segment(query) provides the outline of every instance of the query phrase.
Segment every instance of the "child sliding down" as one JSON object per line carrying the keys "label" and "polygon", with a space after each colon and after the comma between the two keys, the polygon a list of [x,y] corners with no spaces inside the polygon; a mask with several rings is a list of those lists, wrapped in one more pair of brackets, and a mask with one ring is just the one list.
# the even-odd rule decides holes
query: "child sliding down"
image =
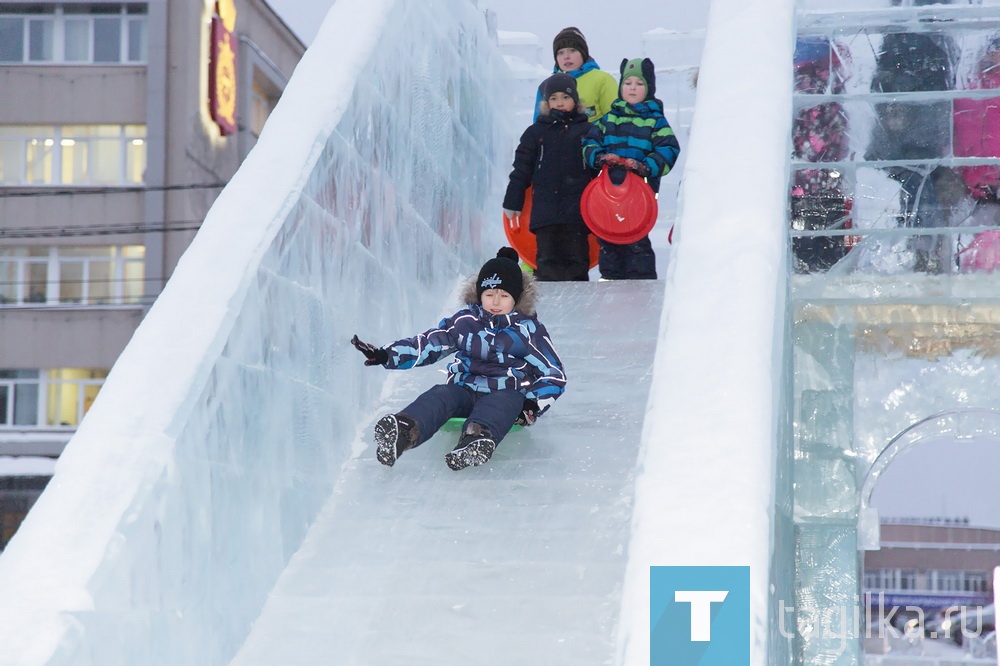
{"label": "child sliding down", "polygon": [[545,327],[534,315],[538,288],[533,277],[521,271],[516,250],[502,247],[496,258],[486,261],[475,280],[470,280],[462,296],[466,306],[424,333],[379,348],[353,337],[351,343],[366,356],[365,366],[380,365],[388,369],[403,369],[432,364],[448,355],[456,354],[448,367],[448,382],[430,388],[397,414],[384,415],[375,425],[376,458],[384,465],[392,466],[403,452],[427,441],[451,417],[465,418],[458,445],[444,457],[451,470],[486,464],[496,447],[514,424],[529,426],[565,391],[566,377]]}

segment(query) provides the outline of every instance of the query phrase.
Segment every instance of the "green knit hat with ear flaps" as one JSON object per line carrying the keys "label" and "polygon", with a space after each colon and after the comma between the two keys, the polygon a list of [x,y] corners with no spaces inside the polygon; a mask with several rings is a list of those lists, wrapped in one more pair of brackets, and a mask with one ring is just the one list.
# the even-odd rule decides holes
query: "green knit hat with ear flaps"
{"label": "green knit hat with ear flaps", "polygon": [[634,59],[623,59],[620,68],[621,75],[619,86],[619,97],[621,97],[622,88],[622,84],[626,79],[634,76],[641,79],[645,84],[647,89],[646,94],[646,100],[653,99],[655,95],[655,73],[653,64],[651,60],[647,58],[638,58]]}

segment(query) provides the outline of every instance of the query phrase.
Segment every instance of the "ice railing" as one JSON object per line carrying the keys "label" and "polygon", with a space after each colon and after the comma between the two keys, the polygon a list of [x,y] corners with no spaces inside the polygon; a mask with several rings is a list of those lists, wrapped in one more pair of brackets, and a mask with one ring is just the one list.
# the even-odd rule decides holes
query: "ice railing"
{"label": "ice railing", "polygon": [[362,372],[348,340],[363,321],[365,335],[381,341],[425,322],[496,240],[479,238],[498,203],[495,168],[509,157],[507,74],[477,3],[464,0],[441,2],[341,0],[333,6],[312,47],[306,52],[254,150],[220,196],[164,291],[113,369],[98,399],[58,463],[55,476],[0,560],[0,664],[222,664],[236,652],[272,585],[330,492],[336,471],[359,441],[356,429],[377,400],[384,375]]}
{"label": "ice railing", "polygon": [[[794,551],[794,596],[775,612],[780,640],[790,645],[793,663],[851,665],[889,662],[889,656],[865,655],[865,639],[879,627],[867,624],[862,577],[865,547],[878,545],[869,535],[878,515],[867,510],[862,489],[898,451],[890,442],[997,437],[1000,432],[996,390],[987,378],[1000,370],[995,332],[1000,316],[1000,273],[994,273],[989,242],[1000,227],[995,187],[981,187],[1000,164],[995,121],[970,132],[969,113],[985,118],[1000,112],[1000,86],[990,82],[1000,72],[985,64],[1000,35],[1000,6],[995,2],[942,4],[830,3],[806,0],[799,3],[789,205],[792,261],[793,434],[787,471],[778,474],[791,484],[787,523]],[[817,63],[829,68],[825,79]]]}

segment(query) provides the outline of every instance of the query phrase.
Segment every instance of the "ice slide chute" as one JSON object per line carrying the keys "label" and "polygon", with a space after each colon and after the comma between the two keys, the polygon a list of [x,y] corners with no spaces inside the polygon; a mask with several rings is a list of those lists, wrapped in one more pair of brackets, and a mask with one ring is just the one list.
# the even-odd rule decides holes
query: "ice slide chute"
{"label": "ice slide chute", "polygon": [[[370,444],[371,417],[360,420],[358,437],[364,453],[343,465],[330,498],[273,590],[233,666],[324,663],[331,654],[341,664],[594,664],[609,663],[614,656],[621,587],[627,557],[635,464],[641,435],[663,293],[661,281],[598,283],[544,283],[539,310],[570,376],[567,392],[535,426],[507,435],[487,466],[455,472],[445,466],[443,455],[453,447],[458,433],[440,433],[419,448],[405,453],[392,469],[380,468]],[[443,375],[428,368],[394,374],[383,410],[398,409]]]}

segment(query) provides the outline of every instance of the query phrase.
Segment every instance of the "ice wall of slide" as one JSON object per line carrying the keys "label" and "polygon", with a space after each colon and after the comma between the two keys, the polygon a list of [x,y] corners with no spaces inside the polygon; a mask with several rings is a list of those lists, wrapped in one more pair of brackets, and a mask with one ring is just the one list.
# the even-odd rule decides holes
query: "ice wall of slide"
{"label": "ice wall of slide", "polygon": [[636,485],[636,501],[619,636],[619,664],[650,663],[650,566],[749,566],[751,579],[751,664],[767,664],[768,659],[772,509],[775,462],[774,444],[782,426],[781,379],[783,375],[787,272],[785,241],[787,159],[792,102],[793,0],[713,0],[703,52],[673,248]]}
{"label": "ice wall of slide", "polygon": [[385,373],[363,373],[348,340],[354,332],[377,342],[427,323],[427,312],[437,313],[458,278],[495,251],[498,239],[481,237],[498,204],[495,167],[509,159],[507,74],[478,6],[468,1],[339,0],[331,9],[314,44],[305,55],[251,155],[218,199],[169,283],[114,368],[93,408],[58,463],[54,478],[0,560],[0,663],[7,665],[228,664],[275,581],[331,489],[337,468],[351,455],[357,425],[377,399]]}

